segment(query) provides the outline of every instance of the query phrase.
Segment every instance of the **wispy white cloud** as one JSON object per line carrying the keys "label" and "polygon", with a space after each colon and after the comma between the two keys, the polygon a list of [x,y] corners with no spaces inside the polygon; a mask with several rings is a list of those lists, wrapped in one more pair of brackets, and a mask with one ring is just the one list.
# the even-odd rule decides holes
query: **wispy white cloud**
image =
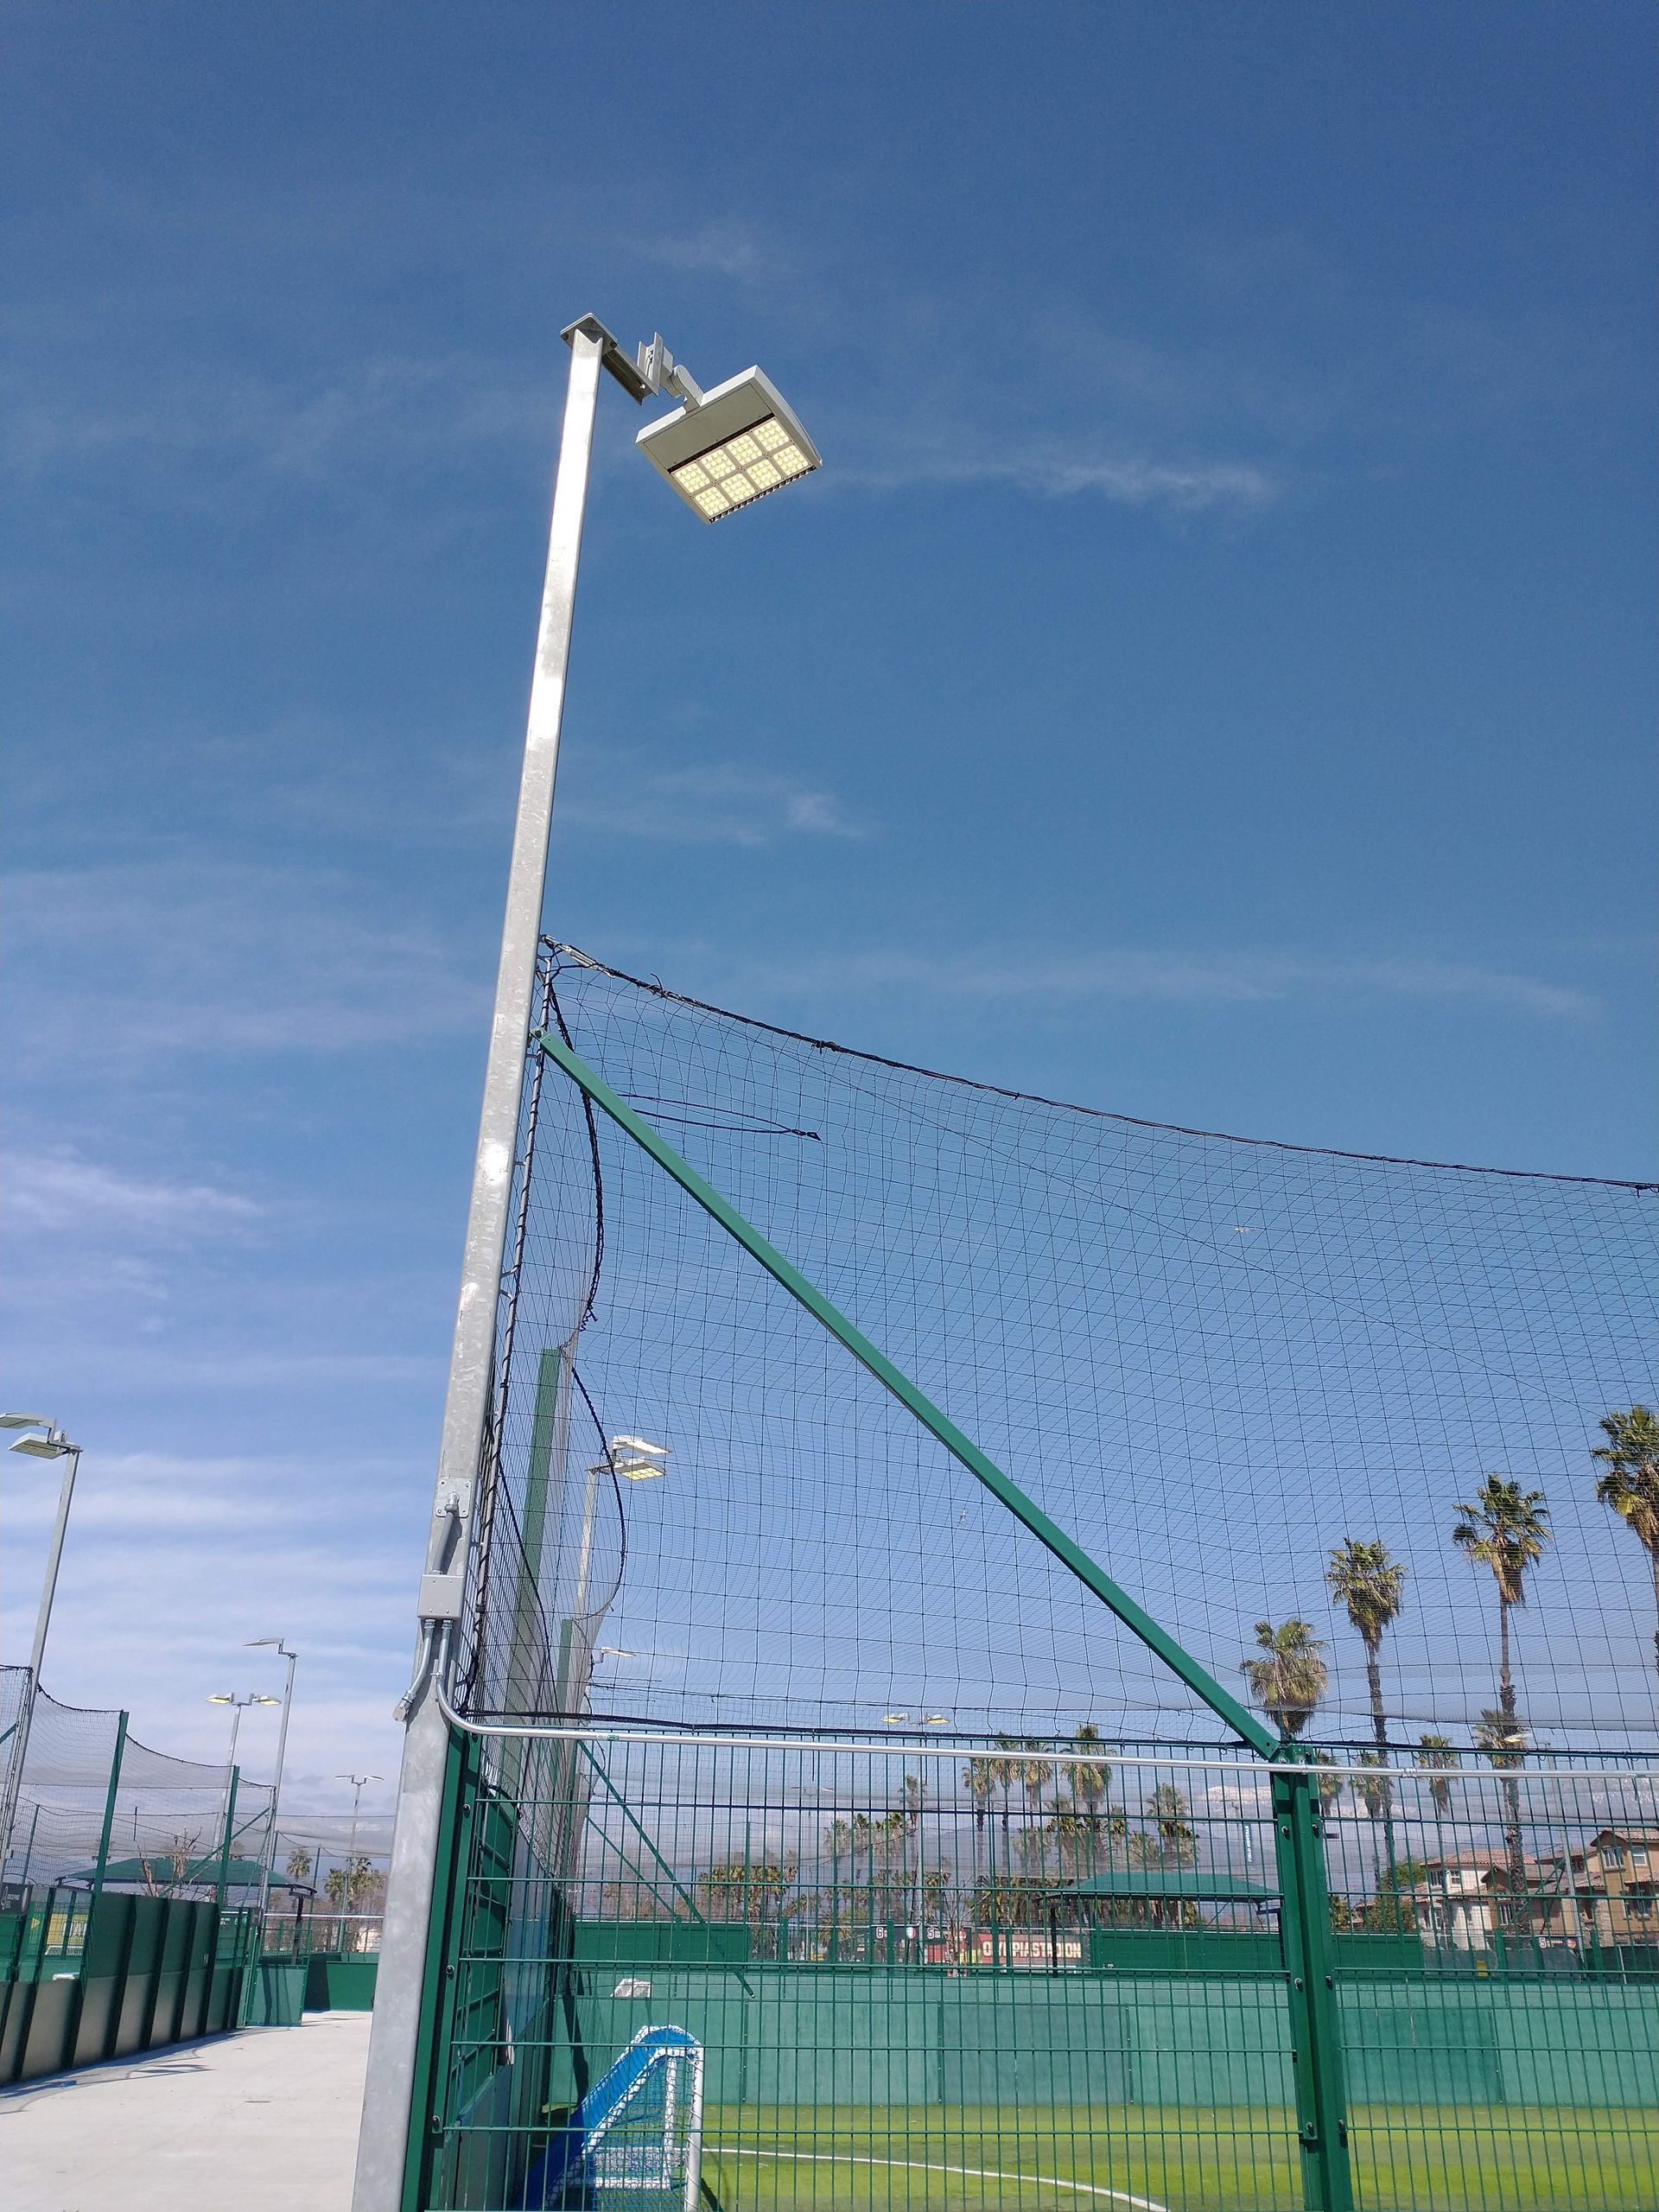
{"label": "wispy white cloud", "polygon": [[8,1202],[13,1221],[56,1236],[83,1234],[94,1228],[101,1239],[114,1236],[171,1243],[240,1228],[259,1217],[265,1209],[246,1195],[201,1182],[131,1174],[85,1157],[70,1146],[58,1144],[41,1150],[11,1153],[7,1166]]}
{"label": "wispy white cloud", "polygon": [[252,468],[286,477],[319,478],[348,455],[359,465],[388,458],[440,460],[458,448],[546,442],[557,416],[556,386],[547,376],[518,372],[504,360],[459,353],[350,355],[328,369],[295,366],[285,375],[228,364],[211,372],[192,364],[156,365],[140,391],[57,393],[13,410],[3,437],[9,464],[24,474],[42,475],[105,466],[114,458],[200,465],[203,486],[221,484],[225,472]]}
{"label": "wispy white cloud", "polygon": [[[474,353],[358,357],[324,372],[295,370],[285,378],[230,365],[211,376],[194,367],[155,372],[140,398],[87,391],[16,406],[3,434],[3,448],[13,468],[40,478],[105,467],[113,460],[195,468],[200,494],[221,497],[227,480],[251,470],[277,478],[321,479],[394,461],[404,465],[451,461],[458,450],[493,447],[541,450],[553,435],[557,404],[556,378]],[[850,492],[995,482],[1045,498],[1094,495],[1126,506],[1250,512],[1269,505],[1285,490],[1285,473],[1256,461],[1193,453],[1194,435],[1162,428],[1155,437],[1124,421],[1081,444],[1031,427],[988,438],[984,411],[957,413],[936,402],[924,420],[906,407],[883,415],[870,404],[842,423],[829,484]]]}
{"label": "wispy white cloud", "polygon": [[958,485],[1001,482],[1032,494],[1060,499],[1092,495],[1117,505],[1194,513],[1214,510],[1242,514],[1262,511],[1281,498],[1287,486],[1284,474],[1246,461],[1160,460],[1127,451],[1090,456],[1044,440],[1014,442],[1001,450],[969,432],[959,442],[926,440],[908,449],[897,443],[882,457],[851,462],[839,472],[843,482],[875,490],[897,490],[921,484]]}
{"label": "wispy white cloud", "polygon": [[485,985],[461,977],[448,944],[418,923],[388,923],[368,911],[362,892],[341,874],[321,869],[195,862],[171,852],[143,861],[17,872],[9,882],[12,954],[28,981],[26,1002],[14,994],[12,1017],[26,1056],[48,1056],[83,1049],[92,1013],[84,979],[105,973],[111,946],[119,946],[122,986],[114,1008],[100,995],[99,1052],[112,1058],[287,1050],[334,1052],[378,1046],[396,1037],[452,1033],[480,1017]]}
{"label": "wispy white cloud", "polygon": [[567,822],[664,842],[762,847],[790,836],[858,838],[867,834],[835,795],[775,773],[717,761],[667,768],[609,753],[582,781],[572,780],[563,804]]}
{"label": "wispy white cloud", "polygon": [[1214,952],[1130,948],[1072,953],[1000,945],[942,954],[898,950],[849,950],[832,957],[787,963],[744,962],[721,985],[755,1003],[888,994],[1059,1003],[1093,1000],[1141,1001],[1192,1006],[1346,1005],[1357,996],[1487,1007],[1541,1019],[1581,1019],[1593,1013],[1597,1001],[1584,990],[1482,963],[1426,956],[1350,956],[1272,951]]}
{"label": "wispy white cloud", "polygon": [[[247,1649],[249,1638],[282,1632],[301,1653],[292,1747],[297,1802],[335,1801],[339,1793],[316,1785],[346,1765],[395,1775],[397,1732],[390,1712],[406,1676],[426,1469],[357,1456],[346,1469],[316,1449],[222,1456],[104,1450],[90,1440],[80,1471],[44,1681],[63,1700],[130,1709],[135,1735],[156,1747],[199,1758],[223,1758],[226,1722],[205,1700],[217,1689],[281,1691],[283,1670],[270,1653]],[[10,1505],[5,1650],[14,1656],[27,1632],[28,1604],[53,1516],[55,1484],[19,1486]],[[247,1771],[269,1773],[276,1715],[254,1712],[245,1719],[240,1739]]]}
{"label": "wispy white cloud", "polygon": [[752,222],[733,218],[714,219],[686,231],[635,230],[619,233],[616,241],[620,250],[636,258],[672,270],[695,275],[713,274],[731,280],[782,280],[794,271],[796,259],[776,235],[761,232]]}

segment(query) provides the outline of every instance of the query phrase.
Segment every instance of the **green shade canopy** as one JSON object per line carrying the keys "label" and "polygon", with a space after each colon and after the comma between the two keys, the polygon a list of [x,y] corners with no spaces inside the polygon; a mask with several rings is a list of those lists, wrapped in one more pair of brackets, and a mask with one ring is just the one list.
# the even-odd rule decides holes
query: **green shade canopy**
{"label": "green shade canopy", "polygon": [[1182,1868],[1165,1869],[1120,1868],[1109,1870],[1081,1882],[1050,1890],[1046,1894],[1054,1898],[1154,1900],[1183,1899],[1192,1901],[1277,1903],[1278,1891],[1234,1875]]}
{"label": "green shade canopy", "polygon": [[[188,1860],[181,1873],[175,1875],[171,1854],[156,1854],[150,1857],[132,1857],[108,1862],[103,1872],[105,1885],[143,1885],[161,1889],[219,1887],[220,1862],[216,1854]],[[258,1888],[264,1876],[261,1864],[244,1858],[232,1858],[224,1877],[227,1888]],[[94,1885],[99,1875],[95,1866],[68,1873],[60,1878],[68,1883]],[[272,1887],[288,1886],[274,1878]]]}

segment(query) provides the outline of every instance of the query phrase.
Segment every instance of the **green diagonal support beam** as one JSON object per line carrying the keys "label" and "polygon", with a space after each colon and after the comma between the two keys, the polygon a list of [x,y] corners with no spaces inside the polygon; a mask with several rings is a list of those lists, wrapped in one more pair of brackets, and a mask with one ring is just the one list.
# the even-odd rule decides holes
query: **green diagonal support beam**
{"label": "green diagonal support beam", "polygon": [[1279,1739],[1050,1518],[856,1328],[553,1032],[543,1031],[531,1039],[611,1119],[837,1340],[1033,1535],[1247,1745],[1264,1758],[1274,1758]]}
{"label": "green diagonal support beam", "polygon": [[600,1782],[617,1804],[668,1878],[670,1883],[698,1923],[707,1928],[709,1924],[706,1916],[696,1905],[693,1894],[685,1889],[652,1838],[588,1745],[582,1742],[579,1746]]}

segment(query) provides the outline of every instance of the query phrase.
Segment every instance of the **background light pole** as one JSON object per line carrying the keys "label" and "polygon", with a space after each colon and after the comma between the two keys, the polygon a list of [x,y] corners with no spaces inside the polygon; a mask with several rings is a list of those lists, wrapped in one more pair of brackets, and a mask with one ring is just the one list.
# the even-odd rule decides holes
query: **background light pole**
{"label": "background light pole", "polygon": [[423,2131],[430,2115],[414,2110],[418,2045],[450,1731],[435,1694],[453,1663],[474,1533],[475,1492],[487,1439],[495,1332],[512,1194],[521,1089],[531,1019],[580,551],[601,372],[608,372],[637,404],[652,394],[677,396],[681,408],[641,431],[635,442],[678,496],[707,524],[740,510],[819,467],[819,457],[798,420],[756,368],[704,393],[657,336],[631,360],[603,324],[588,314],[563,331],[570,357],[489,1046],[425,1565],[417,1609],[421,1630],[414,1680],[398,1710],[405,1732],[353,2194],[353,2212],[402,2212],[412,2130]]}
{"label": "background light pole", "polygon": [[230,1794],[236,1783],[236,1757],[240,1723],[244,1710],[252,1706],[276,1706],[280,1700],[264,1694],[250,1694],[240,1696],[231,1694],[211,1694],[207,1702],[232,1708],[232,1719],[226,1767],[226,1820],[229,1816]]}
{"label": "background light pole", "polygon": [[293,1697],[297,1653],[289,1649],[283,1637],[252,1639],[244,1648],[274,1648],[288,1665],[279,1728],[266,1847],[263,1857],[259,1904],[261,1942],[274,1866],[274,1858],[277,1844],[277,1820],[285,1762],[285,1752]]}
{"label": "background light pole", "polygon": [[4,1774],[3,1798],[0,1804],[0,1871],[10,1863],[14,1827],[35,1711],[41,1669],[81,1449],[68,1440],[62,1431],[43,1416],[28,1414],[0,1413],[0,1428],[36,1432],[20,1435],[9,1448],[28,1457],[65,1460],[55,1522],[47,1562],[28,1673]]}
{"label": "background light pole", "polygon": [[356,1875],[356,1845],[361,1793],[365,1783],[384,1779],[378,1774],[358,1775],[345,1774],[335,1777],[352,1783],[354,1789],[353,1806],[342,1896],[342,1911],[349,1916],[353,1886]]}

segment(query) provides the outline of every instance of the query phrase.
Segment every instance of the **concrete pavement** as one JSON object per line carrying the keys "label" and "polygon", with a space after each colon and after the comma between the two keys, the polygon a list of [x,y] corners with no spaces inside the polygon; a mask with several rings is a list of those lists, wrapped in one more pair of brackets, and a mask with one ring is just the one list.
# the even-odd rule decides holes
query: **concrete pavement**
{"label": "concrete pavement", "polygon": [[0,2212],[348,2212],[370,2021],[367,2013],[310,2013],[299,2028],[257,2028],[31,2083],[0,2094]]}

